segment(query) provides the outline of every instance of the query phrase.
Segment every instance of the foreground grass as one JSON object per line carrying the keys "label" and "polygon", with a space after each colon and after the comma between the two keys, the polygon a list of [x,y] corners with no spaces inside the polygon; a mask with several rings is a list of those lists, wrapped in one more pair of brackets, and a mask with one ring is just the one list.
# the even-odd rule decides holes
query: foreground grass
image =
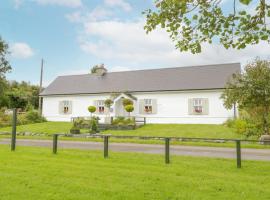
{"label": "foreground grass", "polygon": [[97,199],[101,200],[106,199],[162,199],[160,200],[187,199],[197,200],[206,199],[236,199],[270,199],[270,176],[269,172],[270,162],[245,161],[242,169],[236,169],[234,160],[201,158],[172,156],[172,164],[165,166],[163,156],[155,155],[127,153],[111,153],[109,159],[103,159],[102,152],[94,151],[66,150],[61,150],[58,155],[52,155],[50,150],[45,148],[39,148],[19,147],[16,152],[10,152],[8,146],[2,145],[0,148],[1,163],[0,168],[0,200],[16,200],[43,199],[66,200]]}

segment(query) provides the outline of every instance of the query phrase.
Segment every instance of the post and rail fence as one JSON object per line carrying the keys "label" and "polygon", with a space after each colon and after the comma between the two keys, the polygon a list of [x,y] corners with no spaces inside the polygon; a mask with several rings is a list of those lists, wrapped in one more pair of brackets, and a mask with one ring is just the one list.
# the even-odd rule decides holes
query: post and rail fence
{"label": "post and rail fence", "polygon": [[79,138],[77,137],[86,138],[99,138],[103,139],[104,145],[103,144],[104,149],[103,151],[104,155],[104,159],[109,157],[109,138],[120,139],[132,139],[153,140],[160,140],[164,141],[164,150],[165,164],[170,164],[170,142],[173,141],[179,141],[186,142],[191,141],[193,142],[198,141],[203,141],[219,143],[228,142],[233,142],[235,143],[236,163],[237,168],[241,168],[242,167],[241,152],[241,142],[261,142],[257,140],[249,140],[229,139],[225,139],[203,138],[198,138],[176,137],[165,137],[143,136],[137,136],[115,135],[106,135],[101,134],[97,135],[98,134],[90,135],[83,135],[81,136],[69,134],[54,134],[53,139],[53,153],[56,154],[57,152],[57,148],[58,136],[67,137],[74,137]]}
{"label": "post and rail fence", "polygon": [[[256,142],[261,143],[261,141],[255,140],[249,140],[231,139],[227,139],[205,138],[199,138],[177,137],[166,137],[144,136],[138,136],[116,135],[105,135],[101,134],[97,135],[98,134],[86,135],[79,135],[81,136],[70,134],[55,134],[53,135],[53,139],[52,148],[53,154],[57,154],[58,150],[58,144],[59,136],[70,137],[99,138],[103,138],[104,142],[104,158],[108,158],[109,156],[109,138],[124,139],[128,139],[157,140],[163,140],[165,145],[164,151],[165,159],[165,163],[168,164],[170,163],[170,141],[175,140],[173,141],[190,142],[197,142],[201,141],[208,142],[213,142],[217,143],[226,142],[235,142],[236,151],[236,164],[237,168],[241,168],[241,142]],[[16,131],[17,113],[17,109],[13,109],[13,120],[12,124],[11,145],[11,151],[15,151],[16,147]],[[270,141],[263,141],[267,143],[269,145]]]}

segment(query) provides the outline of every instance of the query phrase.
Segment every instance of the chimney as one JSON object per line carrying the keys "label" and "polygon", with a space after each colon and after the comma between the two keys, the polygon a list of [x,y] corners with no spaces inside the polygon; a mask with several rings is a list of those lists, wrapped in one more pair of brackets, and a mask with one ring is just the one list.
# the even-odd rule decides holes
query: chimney
{"label": "chimney", "polygon": [[95,74],[98,76],[104,76],[107,72],[107,70],[104,66],[104,64],[101,64],[97,66],[95,70],[95,71],[94,75]]}

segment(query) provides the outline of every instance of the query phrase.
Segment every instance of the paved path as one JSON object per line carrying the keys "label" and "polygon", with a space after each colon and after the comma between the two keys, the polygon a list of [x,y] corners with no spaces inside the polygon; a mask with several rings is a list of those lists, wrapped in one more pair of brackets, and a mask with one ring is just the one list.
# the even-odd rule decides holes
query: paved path
{"label": "paved path", "polygon": [[[187,146],[181,146],[171,145],[170,150],[171,155],[176,155],[199,156],[207,157],[230,158],[235,158],[236,156],[235,148],[211,147]],[[124,143],[109,143],[109,150],[117,152],[133,152],[155,154],[164,154],[164,145],[146,144]],[[72,149],[80,149],[99,150],[103,150],[103,143],[99,142],[93,142],[71,141],[61,141],[57,144],[59,148]],[[270,149],[248,149],[242,148],[242,159],[247,160],[263,160],[270,161]],[[52,147],[52,140],[39,140],[21,139],[17,139],[17,146],[29,146],[48,147]],[[0,144],[10,144],[10,139],[0,139]]]}

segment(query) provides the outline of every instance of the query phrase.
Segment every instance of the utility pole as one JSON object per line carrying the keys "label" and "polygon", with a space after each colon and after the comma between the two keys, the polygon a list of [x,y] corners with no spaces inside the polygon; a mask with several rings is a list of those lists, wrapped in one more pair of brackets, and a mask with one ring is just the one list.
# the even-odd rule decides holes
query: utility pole
{"label": "utility pole", "polygon": [[[43,77],[43,69],[44,61],[45,60],[41,59],[41,66],[40,79],[39,94],[40,96],[40,94],[42,91]],[[43,97],[39,96],[39,114],[41,115],[42,113],[42,98]]]}

